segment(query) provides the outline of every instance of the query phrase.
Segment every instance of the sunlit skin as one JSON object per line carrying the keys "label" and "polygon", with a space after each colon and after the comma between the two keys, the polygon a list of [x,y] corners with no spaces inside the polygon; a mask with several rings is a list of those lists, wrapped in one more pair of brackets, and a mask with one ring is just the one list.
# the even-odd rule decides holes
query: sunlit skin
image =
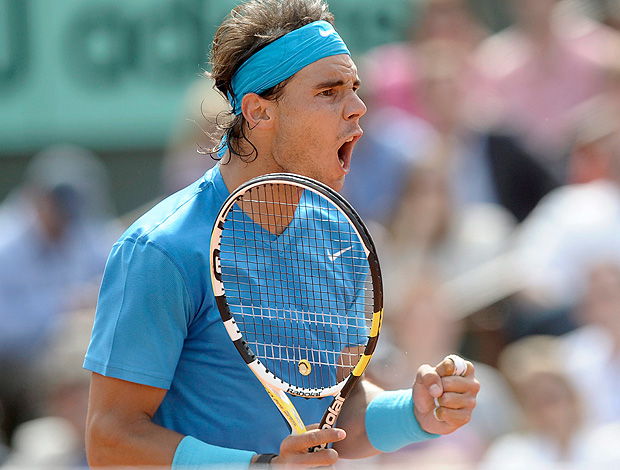
{"label": "sunlit skin", "polygon": [[248,165],[237,158],[224,158],[225,164],[221,165],[221,173],[229,189],[233,189],[251,177],[274,172],[290,172],[307,176],[319,180],[337,191],[341,190],[352,164],[351,155],[354,145],[363,133],[358,120],[366,113],[366,107],[357,94],[360,83],[355,65],[350,56],[343,54],[321,59],[298,71],[286,85],[282,96],[276,101],[266,99],[252,93],[245,96],[242,102],[242,110],[249,127],[248,138],[257,147],[258,157]]}

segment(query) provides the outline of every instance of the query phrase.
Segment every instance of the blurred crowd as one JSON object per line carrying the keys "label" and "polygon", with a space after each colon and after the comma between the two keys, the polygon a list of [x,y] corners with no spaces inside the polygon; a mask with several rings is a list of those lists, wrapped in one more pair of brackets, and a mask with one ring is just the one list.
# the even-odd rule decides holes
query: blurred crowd
{"label": "blurred crowd", "polygon": [[[373,458],[369,464],[423,468],[620,468],[620,263],[620,0],[507,0],[512,26],[492,33],[465,0],[417,0],[410,39],[381,46],[356,59],[362,80],[361,94],[369,109],[362,123],[364,138],[357,144],[343,193],[367,222],[378,246],[386,293],[385,320],[379,347],[367,374],[385,388],[406,388],[421,363],[437,364],[445,355],[457,352],[473,362],[482,387],[472,422],[454,434]],[[99,281],[112,243],[133,220],[133,213],[119,218],[111,208],[107,171],[97,156],[87,149],[66,145],[47,148],[33,158],[22,185],[3,200],[0,211],[0,466],[85,467],[83,439],[89,376],[80,366],[89,340]],[[163,197],[200,177],[215,161],[210,157],[216,125],[227,105],[205,77],[187,92],[187,101],[162,167]]]}

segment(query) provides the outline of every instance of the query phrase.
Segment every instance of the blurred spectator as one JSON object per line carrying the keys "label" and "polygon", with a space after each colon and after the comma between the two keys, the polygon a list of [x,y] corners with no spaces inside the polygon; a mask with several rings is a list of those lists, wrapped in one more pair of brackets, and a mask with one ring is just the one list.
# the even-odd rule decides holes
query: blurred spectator
{"label": "blurred spectator", "polygon": [[2,429],[6,439],[10,439],[15,425],[36,415],[33,380],[37,381],[32,368],[35,360],[44,350],[47,341],[57,326],[63,312],[71,309],[95,305],[98,286],[109,250],[118,234],[111,222],[107,175],[102,163],[88,150],[72,146],[58,146],[46,150],[35,157],[29,166],[23,186],[10,195],[0,208],[0,340],[0,400],[4,409]]}
{"label": "blurred spectator", "polygon": [[[416,26],[415,40],[406,43],[383,46],[370,52],[362,63],[360,74],[364,77],[364,85],[360,90],[369,110],[362,122],[365,135],[356,148],[351,172],[342,192],[360,212],[365,220],[376,221],[385,227],[389,225],[408,186],[409,179],[416,166],[431,158],[445,170],[452,204],[459,210],[469,204],[488,203],[504,205],[520,222],[544,195],[558,184],[511,137],[491,131],[494,117],[478,107],[472,87],[476,80],[470,62],[471,53],[485,35],[470,14],[464,0],[431,0],[423,3],[421,20]],[[405,77],[402,84],[393,81],[395,74]]]}
{"label": "blurred spectator", "polygon": [[539,305],[551,309],[571,309],[582,298],[590,265],[601,259],[617,258],[620,254],[620,134],[619,108],[606,95],[584,104],[579,115],[580,119],[570,165],[572,180],[585,183],[567,185],[555,190],[545,197],[534,211],[520,226],[516,237],[514,258],[525,284],[527,298]]}
{"label": "blurred spectator", "polygon": [[391,223],[386,238],[381,247],[382,259],[388,270],[397,270],[404,267],[406,272],[417,273],[429,263],[435,268],[442,279],[449,280],[464,274],[485,262],[503,253],[507,247],[515,226],[515,220],[503,207],[493,204],[472,204],[464,208],[457,208],[453,202],[444,169],[438,166],[436,162],[418,166],[412,176]]}
{"label": "blurred spectator", "polygon": [[531,336],[515,342],[505,348],[499,359],[499,368],[514,390],[522,411],[523,421],[521,430],[501,436],[491,445],[483,459],[482,469],[496,470],[501,469],[552,468],[556,465],[580,460],[584,446],[586,430],[583,424],[583,412],[580,397],[563,369],[563,359],[560,353],[558,339],[550,336]]}
{"label": "blurred spectator", "polygon": [[[371,64],[363,73],[364,86],[372,89],[376,95],[374,109],[385,107],[397,108],[419,117],[426,118],[425,111],[419,101],[419,93],[418,88],[421,69],[420,59],[417,47],[419,43],[430,41],[449,41],[459,45],[464,55],[463,59],[467,63],[473,50],[487,34],[485,30],[470,11],[466,0],[422,0],[413,11],[415,16],[411,18],[412,36],[407,42],[393,43],[378,47],[367,54],[366,61]],[[461,78],[466,88],[472,79],[465,72]],[[373,107],[369,107],[369,111],[373,112]]]}
{"label": "blurred spectator", "polygon": [[599,262],[589,269],[585,294],[577,310],[577,320],[581,327],[562,337],[562,350],[564,363],[576,388],[580,392],[588,413],[588,421],[594,425],[613,422],[620,423],[620,397],[618,393],[620,385],[620,255],[615,258]]}
{"label": "blurred spectator", "polygon": [[210,77],[201,77],[188,89],[182,107],[167,148],[162,170],[162,178],[166,195],[171,194],[185,187],[199,178],[216,163],[212,149],[218,145],[219,141],[217,125],[219,120],[223,119],[224,113],[229,107],[229,103],[213,88],[214,82]]}
{"label": "blurred spectator", "polygon": [[418,5],[419,12],[414,20],[412,35],[413,41],[418,43],[430,40],[448,40],[457,42],[471,53],[489,33],[472,11],[468,0],[422,0]]}
{"label": "blurred spectator", "polygon": [[610,138],[619,127],[617,120],[620,116],[620,106],[616,107],[609,95],[601,95],[580,106],[575,113],[576,127],[575,125],[576,135],[575,140],[568,163],[568,184],[581,184],[609,178],[612,173],[612,142]]}
{"label": "blurred spectator", "polygon": [[483,75],[488,99],[500,105],[504,125],[520,136],[526,146],[559,181],[565,181],[567,153],[570,147],[570,123],[568,118],[574,107],[600,92],[602,88],[602,74],[601,67],[605,61],[604,54],[617,40],[615,35],[601,25],[585,17],[567,3],[556,0],[512,0],[515,20],[514,25],[486,40],[478,51],[477,66]]}
{"label": "blurred spectator", "polygon": [[571,41],[578,52],[603,67],[607,67],[609,61],[617,60],[620,44],[620,36],[617,29],[606,24],[607,10],[603,2],[608,3],[609,8],[616,0],[569,0],[562,0],[558,5],[554,14],[553,20],[555,28],[564,34]]}
{"label": "blurred spectator", "polygon": [[[510,136],[496,133],[488,122],[470,106],[469,95],[462,82],[463,72],[465,66],[460,45],[442,40],[417,45],[420,62],[418,89],[420,104],[424,109],[428,125],[432,126],[433,132],[426,131],[424,145],[403,144],[402,149],[416,155],[411,159],[413,166],[432,166],[442,184],[446,184],[448,203],[455,212],[465,211],[467,206],[481,204],[496,204],[504,206],[519,221],[523,220],[545,194],[557,185],[556,181],[521,148]],[[413,172],[402,170],[391,189],[403,187],[402,179]],[[409,129],[423,129],[420,119],[411,117]],[[370,110],[375,102],[375,91],[371,90]],[[379,116],[385,116],[391,108],[380,108]],[[429,226],[427,222],[417,219],[415,223]],[[383,141],[395,141],[385,137],[391,134],[385,132]],[[382,123],[392,123],[389,118],[383,117]],[[398,220],[406,220],[408,216],[400,214]],[[416,191],[415,182],[411,182],[412,191]],[[439,214],[425,214],[434,219]],[[371,111],[369,120],[378,112]],[[395,122],[403,122],[399,116]],[[412,136],[416,131],[408,130]],[[352,190],[345,188],[345,193]]]}
{"label": "blurred spectator", "polygon": [[557,186],[557,182],[510,136],[497,131],[493,119],[487,120],[472,101],[467,89],[463,87],[462,78],[465,65],[461,56],[459,45],[451,42],[433,42],[419,46],[423,64],[419,87],[421,103],[426,111],[427,118],[440,135],[435,151],[429,155],[445,168],[454,204],[459,209],[469,204],[494,203],[504,206],[519,221],[524,219],[544,195]]}
{"label": "blurred spectator", "polygon": [[83,358],[87,349],[94,316],[94,309],[87,309],[64,314],[61,323],[36,364],[37,386],[43,389],[40,417],[21,424],[16,428],[13,439],[12,451],[4,465],[17,468],[87,468],[84,439],[90,379],[90,373],[82,368]]}
{"label": "blurred spectator", "polygon": [[605,24],[616,30],[620,30],[620,1],[616,0],[606,0],[604,7],[603,20]]}

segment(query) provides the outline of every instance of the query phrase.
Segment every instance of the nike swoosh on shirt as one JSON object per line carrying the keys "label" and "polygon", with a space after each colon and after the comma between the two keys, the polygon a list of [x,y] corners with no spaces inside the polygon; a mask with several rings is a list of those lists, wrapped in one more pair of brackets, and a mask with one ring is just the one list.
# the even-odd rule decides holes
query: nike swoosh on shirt
{"label": "nike swoosh on shirt", "polygon": [[334,261],[344,253],[352,249],[352,246],[350,246],[337,252],[333,254],[329,254],[328,252],[328,259],[333,262]]}

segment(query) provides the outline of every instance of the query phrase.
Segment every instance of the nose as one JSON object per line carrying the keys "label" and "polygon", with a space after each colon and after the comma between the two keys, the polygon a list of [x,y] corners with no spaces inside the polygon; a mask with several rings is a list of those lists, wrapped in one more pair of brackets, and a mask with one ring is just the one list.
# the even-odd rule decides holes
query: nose
{"label": "nose", "polygon": [[366,113],[367,109],[366,105],[358,95],[355,92],[351,92],[351,99],[347,103],[345,110],[345,120],[357,120]]}

